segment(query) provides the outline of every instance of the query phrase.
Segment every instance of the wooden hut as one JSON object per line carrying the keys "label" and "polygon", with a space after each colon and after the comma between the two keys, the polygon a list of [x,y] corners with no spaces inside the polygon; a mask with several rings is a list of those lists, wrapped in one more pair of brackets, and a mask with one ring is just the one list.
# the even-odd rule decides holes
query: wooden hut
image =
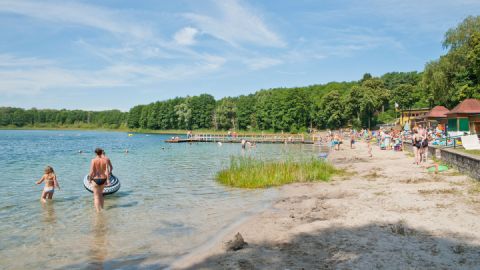
{"label": "wooden hut", "polygon": [[446,114],[447,118],[448,131],[450,135],[461,135],[465,133],[474,134],[480,133],[480,100],[476,99],[466,99]]}
{"label": "wooden hut", "polygon": [[425,116],[425,118],[428,127],[437,127],[441,130],[445,130],[445,127],[447,123],[447,113],[450,112],[446,107],[442,106],[436,106],[430,110]]}

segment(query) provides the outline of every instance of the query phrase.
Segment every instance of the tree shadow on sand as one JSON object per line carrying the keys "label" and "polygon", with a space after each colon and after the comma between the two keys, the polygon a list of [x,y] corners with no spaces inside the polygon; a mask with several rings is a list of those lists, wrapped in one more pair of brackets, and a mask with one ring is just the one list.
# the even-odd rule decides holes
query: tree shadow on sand
{"label": "tree shadow on sand", "polygon": [[[440,236],[436,236],[429,232],[412,228],[402,222],[393,224],[379,224],[373,223],[362,227],[342,228],[332,228],[320,230],[310,233],[302,233],[295,236],[288,242],[268,242],[256,244],[251,243],[244,249],[237,251],[227,251],[222,254],[209,257],[187,269],[477,269],[480,264],[480,246],[471,244],[474,240],[462,235],[442,232]],[[248,237],[244,241],[249,242]]]}

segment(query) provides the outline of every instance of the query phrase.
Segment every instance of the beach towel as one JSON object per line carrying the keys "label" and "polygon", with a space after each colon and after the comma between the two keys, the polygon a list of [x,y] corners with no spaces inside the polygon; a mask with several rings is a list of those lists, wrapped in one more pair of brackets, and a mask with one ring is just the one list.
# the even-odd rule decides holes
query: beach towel
{"label": "beach towel", "polygon": [[467,150],[480,150],[480,143],[477,135],[469,135],[465,136],[461,136],[461,139],[463,147]]}

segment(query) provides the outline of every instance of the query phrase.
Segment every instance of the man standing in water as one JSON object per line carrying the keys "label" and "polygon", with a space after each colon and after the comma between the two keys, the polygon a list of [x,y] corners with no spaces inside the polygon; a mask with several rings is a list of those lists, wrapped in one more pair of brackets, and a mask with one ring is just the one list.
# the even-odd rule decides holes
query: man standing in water
{"label": "man standing in water", "polygon": [[97,212],[100,212],[103,208],[104,203],[103,192],[104,187],[107,180],[110,176],[110,172],[108,168],[108,163],[106,159],[102,157],[103,151],[100,147],[95,149],[96,157],[91,161],[91,165],[89,175],[89,180],[91,184],[92,180],[94,183],[92,184],[94,199],[94,204]]}

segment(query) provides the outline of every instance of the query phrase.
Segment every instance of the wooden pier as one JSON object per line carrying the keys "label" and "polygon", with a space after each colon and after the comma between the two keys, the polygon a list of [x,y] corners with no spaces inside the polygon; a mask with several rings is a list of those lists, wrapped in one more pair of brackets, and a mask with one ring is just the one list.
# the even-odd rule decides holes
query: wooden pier
{"label": "wooden pier", "polygon": [[186,138],[174,137],[164,142],[171,143],[195,143],[199,142],[228,143],[241,143],[243,140],[247,142],[254,143],[262,143],[277,144],[281,143],[286,144],[314,144],[314,140],[310,140],[306,139],[304,135],[300,134],[242,134],[230,135],[208,134],[195,134]]}

